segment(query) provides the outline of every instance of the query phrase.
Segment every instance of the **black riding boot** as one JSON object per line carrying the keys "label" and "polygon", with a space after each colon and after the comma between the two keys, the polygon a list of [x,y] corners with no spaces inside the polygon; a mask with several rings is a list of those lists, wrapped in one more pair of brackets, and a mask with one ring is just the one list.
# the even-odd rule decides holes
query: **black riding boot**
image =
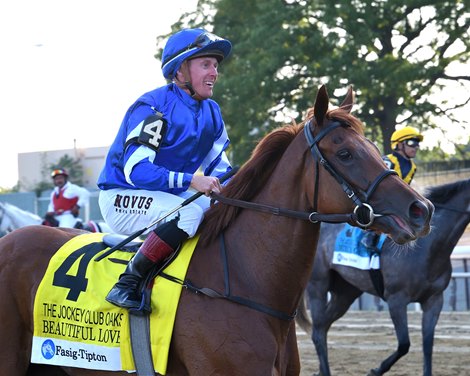
{"label": "black riding boot", "polygon": [[119,280],[109,292],[106,298],[107,301],[115,305],[125,308],[129,308],[139,310],[143,307],[142,295],[139,286],[141,282],[154,265],[155,264],[139,251],[135,255],[129,262],[124,273],[120,275]]}
{"label": "black riding boot", "polygon": [[161,262],[177,249],[181,242],[188,238],[188,234],[177,227],[177,218],[160,226],[150,233],[135,256],[129,262],[124,273],[120,275],[119,280],[107,295],[106,300],[114,305],[135,310],[142,310],[144,307],[143,296],[139,288],[140,283],[145,279],[155,264]]}

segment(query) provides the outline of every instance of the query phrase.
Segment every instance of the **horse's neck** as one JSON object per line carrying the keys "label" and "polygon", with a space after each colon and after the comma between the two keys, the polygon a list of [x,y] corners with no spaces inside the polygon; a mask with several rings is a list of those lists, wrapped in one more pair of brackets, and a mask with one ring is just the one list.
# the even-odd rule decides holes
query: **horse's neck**
{"label": "horse's neck", "polygon": [[[273,215],[244,209],[227,231],[227,246],[232,255],[236,255],[230,269],[240,272],[240,283],[247,291],[250,296],[253,292],[253,286],[257,286],[259,298],[287,311],[293,311],[297,305],[303,290],[306,286],[312,267],[319,230],[319,225],[315,225],[305,220]],[[301,179],[313,179],[313,176],[306,176],[297,170],[304,166],[296,166],[291,162],[286,165],[281,161],[271,175],[270,179],[263,190],[251,201],[282,208],[302,211],[309,207],[309,203],[298,187],[305,187],[305,182]],[[296,158],[297,162],[301,164],[301,158]]]}
{"label": "horse's neck", "polygon": [[[470,214],[464,214],[442,208],[437,208],[434,217],[437,221],[432,225],[435,229],[432,233],[432,237],[431,248],[435,250],[432,255],[432,265],[437,260],[449,259],[454,248],[463,234],[470,221]],[[456,204],[449,204],[449,207],[457,207]],[[460,206],[459,209],[465,210],[465,207]]]}
{"label": "horse's neck", "polygon": [[318,234],[318,226],[304,221],[285,217],[266,218],[266,214],[254,213],[249,214],[247,209],[239,216],[239,221],[228,229],[225,234],[227,251],[229,258],[230,279],[235,278],[243,295],[252,296],[254,300],[260,301],[289,313],[293,312],[307,283],[312,268]]}
{"label": "horse's neck", "polygon": [[6,214],[9,218],[11,225],[15,229],[20,228],[25,226],[39,224],[41,221],[41,219],[27,212],[21,211],[20,209],[14,210],[14,208],[10,208]]}

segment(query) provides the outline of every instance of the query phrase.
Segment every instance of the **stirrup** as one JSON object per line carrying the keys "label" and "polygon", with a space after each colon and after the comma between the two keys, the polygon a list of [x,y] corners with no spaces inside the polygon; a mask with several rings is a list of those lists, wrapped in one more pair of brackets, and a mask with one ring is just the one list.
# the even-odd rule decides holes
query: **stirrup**
{"label": "stirrup", "polygon": [[108,302],[120,308],[127,309],[130,313],[138,315],[146,315],[151,313],[150,299],[147,299],[147,295],[145,291],[141,293],[141,299],[139,304],[137,300],[128,300],[130,304],[125,304],[123,299],[119,299],[121,290],[114,286],[108,294],[105,299]]}

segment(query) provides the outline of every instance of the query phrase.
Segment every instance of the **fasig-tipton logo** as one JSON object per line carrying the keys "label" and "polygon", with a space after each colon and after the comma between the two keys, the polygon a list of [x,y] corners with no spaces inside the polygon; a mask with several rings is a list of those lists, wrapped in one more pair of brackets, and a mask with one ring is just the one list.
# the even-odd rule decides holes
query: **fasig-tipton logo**
{"label": "fasig-tipton logo", "polygon": [[41,351],[44,358],[49,360],[50,359],[55,355],[56,346],[52,340],[49,339],[44,341],[41,347]]}
{"label": "fasig-tipton logo", "polygon": [[107,362],[107,359],[105,355],[97,354],[93,352],[89,352],[84,349],[73,350],[72,348],[66,349],[59,345],[56,346],[54,342],[50,339],[46,339],[43,343],[41,347],[41,353],[45,359],[49,360],[55,356],[63,357],[68,358],[75,360],[80,359],[84,359],[91,363],[93,361],[98,362]]}

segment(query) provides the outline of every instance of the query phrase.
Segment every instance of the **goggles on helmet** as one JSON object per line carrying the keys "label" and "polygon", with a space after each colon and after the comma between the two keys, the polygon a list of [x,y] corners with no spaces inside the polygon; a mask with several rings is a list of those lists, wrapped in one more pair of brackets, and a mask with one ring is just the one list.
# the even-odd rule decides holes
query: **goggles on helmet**
{"label": "goggles on helmet", "polygon": [[403,142],[409,147],[416,148],[420,146],[420,140],[415,138],[411,138],[413,139],[408,139]]}
{"label": "goggles on helmet", "polygon": [[217,41],[223,40],[223,38],[221,38],[209,32],[204,32],[202,33],[196,37],[195,41],[190,44],[187,46],[181,49],[169,57],[167,59],[162,65],[166,64],[173,59],[185,52],[195,48],[201,48],[205,47],[210,44]]}
{"label": "goggles on helmet", "polygon": [[56,169],[51,172],[51,177],[54,178],[56,176],[61,175],[68,176],[67,172],[63,169]]}

